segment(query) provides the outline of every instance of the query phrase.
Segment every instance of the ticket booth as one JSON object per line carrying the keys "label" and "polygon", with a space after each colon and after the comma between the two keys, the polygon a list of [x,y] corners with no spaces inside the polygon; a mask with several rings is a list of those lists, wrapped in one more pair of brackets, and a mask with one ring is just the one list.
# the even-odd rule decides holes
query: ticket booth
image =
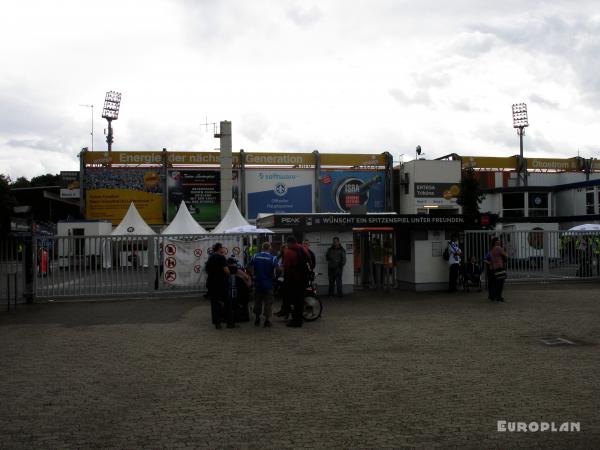
{"label": "ticket booth", "polygon": [[[342,277],[344,292],[349,293],[357,289],[382,289],[399,288],[413,290],[443,290],[448,288],[448,263],[441,257],[451,235],[467,229],[480,229],[481,218],[461,215],[440,216],[417,214],[400,215],[394,213],[353,215],[355,214],[275,214],[257,218],[257,226],[277,231],[284,230],[301,238],[308,238],[317,260],[317,280],[320,294],[326,292],[328,283],[325,253],[332,243],[333,237],[338,237],[346,252],[347,260]],[[488,219],[487,224],[493,226]]]}

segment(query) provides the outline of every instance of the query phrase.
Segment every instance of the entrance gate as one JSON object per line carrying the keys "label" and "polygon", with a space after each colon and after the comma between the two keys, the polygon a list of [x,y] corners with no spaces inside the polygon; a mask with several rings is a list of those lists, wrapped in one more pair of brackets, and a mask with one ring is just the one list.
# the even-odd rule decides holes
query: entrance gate
{"label": "entrance gate", "polygon": [[465,231],[464,240],[464,255],[468,258],[475,256],[477,260],[485,264],[486,255],[490,249],[490,242],[493,237],[499,237],[508,255],[507,266],[507,282],[528,280],[545,281],[565,279],[579,280],[600,279],[600,232],[586,232],[535,230],[527,231]]}
{"label": "entrance gate", "polygon": [[354,251],[354,286],[357,288],[372,289],[389,289],[396,286],[395,266],[394,247],[395,249],[393,228],[358,228],[354,230],[354,241],[353,245]]}

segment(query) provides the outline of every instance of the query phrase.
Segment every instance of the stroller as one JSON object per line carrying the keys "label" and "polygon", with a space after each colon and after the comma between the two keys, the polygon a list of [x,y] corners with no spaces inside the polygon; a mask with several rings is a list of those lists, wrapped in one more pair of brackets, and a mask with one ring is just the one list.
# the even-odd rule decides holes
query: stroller
{"label": "stroller", "polygon": [[471,257],[470,262],[461,264],[460,273],[460,283],[465,291],[469,292],[471,287],[477,288],[480,293],[482,289],[481,275],[482,277],[482,267],[480,263],[473,257]]}

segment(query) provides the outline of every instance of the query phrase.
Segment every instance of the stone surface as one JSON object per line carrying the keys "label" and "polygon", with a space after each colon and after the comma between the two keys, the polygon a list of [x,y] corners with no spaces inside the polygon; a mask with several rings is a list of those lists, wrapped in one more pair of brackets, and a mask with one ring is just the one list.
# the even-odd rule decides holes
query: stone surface
{"label": "stone surface", "polygon": [[[158,299],[106,302],[52,303],[19,307],[16,312],[0,312],[0,448],[311,448],[600,448],[600,315],[599,286],[595,284],[567,285],[507,286],[505,304],[488,302],[485,293],[447,293],[365,292],[344,299],[326,300],[322,319],[298,329],[287,329],[278,318],[270,330],[247,323],[236,329],[215,330],[210,324],[209,303],[202,299]],[[497,420],[520,421],[581,422],[580,433],[498,433]],[[539,339],[555,335],[576,342],[571,346],[545,346]]]}

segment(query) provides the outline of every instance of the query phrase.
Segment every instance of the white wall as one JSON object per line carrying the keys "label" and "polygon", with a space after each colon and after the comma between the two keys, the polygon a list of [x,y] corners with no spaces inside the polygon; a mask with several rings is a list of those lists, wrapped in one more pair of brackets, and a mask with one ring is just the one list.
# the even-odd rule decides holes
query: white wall
{"label": "white wall", "polygon": [[414,188],[414,183],[460,183],[461,179],[461,162],[457,160],[456,161],[440,160],[414,160],[403,164],[401,171],[401,180],[404,181],[404,174],[408,173],[409,179],[409,190],[407,195],[403,185],[398,187],[398,193],[400,201],[400,214],[417,214],[417,207],[415,203]]}
{"label": "white wall", "polygon": [[327,249],[331,248],[333,237],[337,236],[346,252],[346,263],[342,275],[343,293],[349,293],[353,292],[354,280],[354,260],[353,237],[353,230],[343,232],[331,231],[311,232],[305,233],[304,238],[309,239],[311,250],[315,253],[316,261],[315,272],[319,293],[327,292],[328,280],[327,262],[325,256]]}

